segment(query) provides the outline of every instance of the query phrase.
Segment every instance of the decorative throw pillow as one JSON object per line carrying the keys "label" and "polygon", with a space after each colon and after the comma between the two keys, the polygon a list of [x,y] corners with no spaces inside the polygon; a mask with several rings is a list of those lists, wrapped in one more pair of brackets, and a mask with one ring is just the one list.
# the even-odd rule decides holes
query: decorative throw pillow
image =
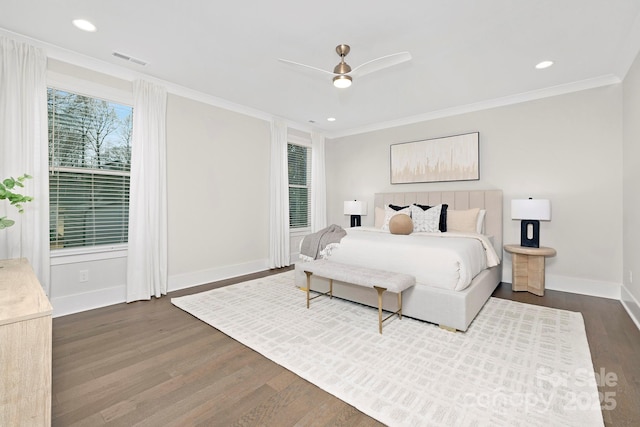
{"label": "decorative throw pillow", "polygon": [[400,211],[402,210],[410,207],[409,205],[405,206],[400,206],[391,204],[387,205],[392,209],[396,211]]}
{"label": "decorative throw pillow", "polygon": [[[447,214],[448,204],[442,204],[437,206],[441,206],[440,220],[439,225],[439,231],[444,232],[448,231],[447,230]],[[431,209],[433,206],[425,205],[420,205],[422,204],[415,203],[414,205],[419,207],[425,210]]]}
{"label": "decorative throw pillow", "polygon": [[413,224],[413,231],[418,232],[427,232],[434,233],[441,232],[439,228],[442,205],[438,205],[425,210],[415,205],[411,205],[411,212]]}
{"label": "decorative throw pillow", "polygon": [[387,205],[385,208],[385,219],[383,225],[381,229],[387,231],[389,230],[389,222],[391,218],[395,215],[400,214],[404,214],[410,216],[411,212],[410,207],[407,207],[400,210],[396,210]]}
{"label": "decorative throw pillow", "polygon": [[396,214],[390,219],[389,224],[389,230],[391,234],[405,235],[409,235],[413,230],[413,223],[411,217],[405,214]]}
{"label": "decorative throw pillow", "polygon": [[466,232],[477,233],[477,219],[480,209],[478,208],[472,208],[474,209],[462,210],[447,210],[447,230],[452,231]]}

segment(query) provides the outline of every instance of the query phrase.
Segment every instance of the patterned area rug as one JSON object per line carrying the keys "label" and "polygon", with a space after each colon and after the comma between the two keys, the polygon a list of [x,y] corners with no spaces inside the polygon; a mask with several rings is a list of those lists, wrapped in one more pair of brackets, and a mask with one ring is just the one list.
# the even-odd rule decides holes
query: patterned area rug
{"label": "patterned area rug", "polygon": [[376,309],[338,299],[318,298],[306,309],[305,294],[294,286],[293,271],[196,294],[172,299],[172,303],[381,422],[391,426],[557,426],[602,426],[603,422],[593,368],[581,314],[577,313],[491,298],[465,333],[451,333],[431,324],[407,318],[386,321],[382,336],[378,332]]}

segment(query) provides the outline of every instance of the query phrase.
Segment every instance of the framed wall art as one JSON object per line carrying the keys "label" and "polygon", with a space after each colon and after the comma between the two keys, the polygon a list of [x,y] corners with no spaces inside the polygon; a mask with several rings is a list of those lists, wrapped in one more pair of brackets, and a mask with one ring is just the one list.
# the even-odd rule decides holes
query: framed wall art
{"label": "framed wall art", "polygon": [[404,143],[391,144],[390,151],[391,184],[418,183],[433,182],[479,180],[479,132]]}

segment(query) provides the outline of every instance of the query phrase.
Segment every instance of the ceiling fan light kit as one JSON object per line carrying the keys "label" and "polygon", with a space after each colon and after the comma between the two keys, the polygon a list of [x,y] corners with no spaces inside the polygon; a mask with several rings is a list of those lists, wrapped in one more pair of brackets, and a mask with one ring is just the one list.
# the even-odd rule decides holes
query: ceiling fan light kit
{"label": "ceiling fan light kit", "polygon": [[333,78],[333,83],[336,88],[346,88],[350,87],[352,83],[352,79],[350,76],[346,75],[338,75]]}
{"label": "ceiling fan light kit", "polygon": [[333,83],[335,87],[340,88],[347,88],[351,86],[352,82],[352,78],[350,76],[346,75],[352,71],[351,67],[344,61],[345,56],[350,52],[350,46],[345,44],[341,44],[336,47],[336,51],[341,59],[340,63],[334,67],[333,73],[337,75],[333,79]]}
{"label": "ceiling fan light kit", "polygon": [[335,49],[341,59],[339,63],[334,67],[333,72],[328,71],[308,65],[303,64],[284,59],[278,59],[283,63],[320,72],[334,75],[333,82],[334,86],[341,89],[350,87],[352,83],[352,76],[356,75],[360,77],[373,72],[402,63],[411,59],[411,55],[407,52],[401,52],[377,58],[360,65],[353,70],[345,61],[345,57],[350,51],[350,46],[345,44],[339,44]]}

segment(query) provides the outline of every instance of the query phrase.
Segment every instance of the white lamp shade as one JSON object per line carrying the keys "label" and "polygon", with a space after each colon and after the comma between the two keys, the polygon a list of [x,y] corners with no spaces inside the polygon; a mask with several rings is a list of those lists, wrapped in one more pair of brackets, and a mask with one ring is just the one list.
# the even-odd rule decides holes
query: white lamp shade
{"label": "white lamp shade", "polygon": [[354,201],[344,201],[344,215],[367,215],[367,203],[363,201],[352,200]]}
{"label": "white lamp shade", "polygon": [[512,219],[529,220],[538,220],[549,221],[551,218],[551,212],[550,201],[545,199],[515,199],[511,201],[511,215]]}

